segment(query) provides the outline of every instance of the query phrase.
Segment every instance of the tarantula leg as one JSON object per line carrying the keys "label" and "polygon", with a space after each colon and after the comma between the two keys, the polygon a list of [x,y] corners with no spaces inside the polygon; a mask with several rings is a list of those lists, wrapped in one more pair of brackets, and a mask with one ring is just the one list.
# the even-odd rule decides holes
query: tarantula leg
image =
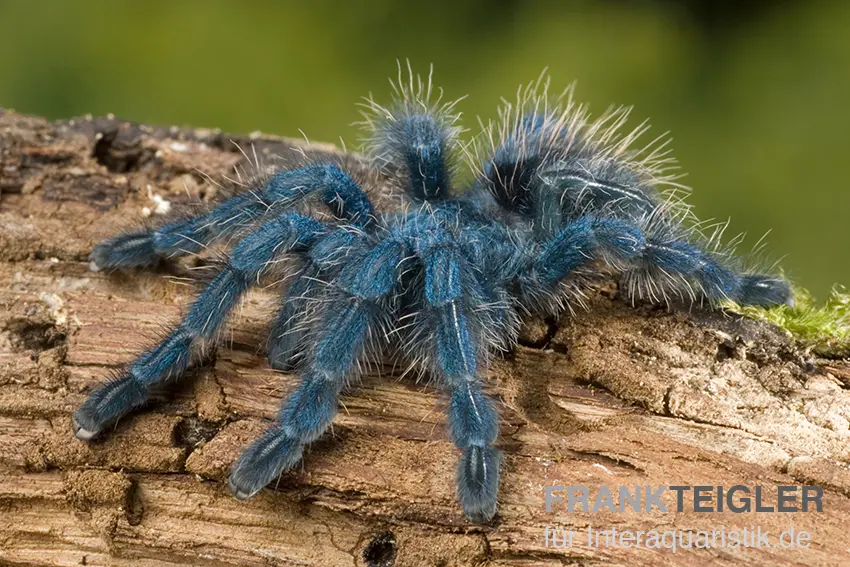
{"label": "tarantula leg", "polygon": [[432,88],[430,75],[426,82],[414,74],[408,65],[408,80],[404,79],[400,66],[398,81],[394,86],[395,93],[393,104],[386,108],[370,100],[364,105],[366,121],[370,134],[368,139],[369,151],[377,167],[399,180],[413,199],[421,201],[444,199],[450,195],[454,160],[453,151],[462,128],[457,124],[461,114],[454,109],[458,101],[442,102],[442,90]]}
{"label": "tarantula leg", "polygon": [[367,337],[384,308],[383,301],[394,289],[396,282],[396,270],[405,257],[405,247],[398,242],[388,241],[374,247],[364,255],[352,258],[342,269],[335,283],[340,291],[326,307],[316,348],[302,374],[302,382],[285,402],[274,423],[269,430],[243,452],[234,465],[228,481],[231,492],[238,498],[245,499],[254,495],[270,482],[299,461],[304,446],[320,437],[330,424],[337,411],[338,397],[346,379],[352,374]]}
{"label": "tarantula leg", "polygon": [[338,274],[342,262],[356,251],[355,243],[362,238],[362,233],[349,227],[341,227],[320,239],[308,252],[306,262],[287,289],[282,298],[278,313],[270,329],[268,341],[268,357],[270,365],[277,370],[290,371],[296,368],[303,359],[303,353],[307,337],[311,333],[314,321],[313,312],[323,280],[327,280]]}
{"label": "tarantula leg", "polygon": [[478,351],[469,323],[470,314],[462,302],[464,280],[459,249],[449,239],[439,236],[419,252],[425,266],[425,294],[431,321],[436,327],[433,358],[439,375],[450,396],[448,416],[450,435],[455,444],[463,452],[457,468],[456,482],[459,501],[467,517],[478,523],[487,523],[495,514],[496,510],[501,452],[493,446],[499,432],[499,419],[491,401],[482,393],[476,358]]}
{"label": "tarantula leg", "polygon": [[481,392],[479,380],[475,377],[468,377],[448,384],[450,392],[449,423],[451,437],[456,446],[463,451],[457,467],[456,482],[459,502],[468,518],[477,523],[487,523],[495,516],[502,454],[493,444],[499,434],[498,416],[491,401]]}
{"label": "tarantula leg", "polygon": [[414,197],[423,200],[445,197],[450,189],[450,170],[447,156],[451,142],[451,133],[447,131],[435,116],[424,112],[420,114],[410,114],[403,117],[397,123],[397,149],[407,166],[409,190]]}
{"label": "tarantula leg", "polygon": [[86,440],[95,436],[107,425],[147,401],[149,387],[170,378],[177,378],[183,373],[189,362],[192,346],[198,341],[212,338],[221,327],[230,311],[247,289],[256,281],[267,264],[292,249],[309,245],[323,226],[317,221],[296,213],[288,213],[264,224],[237,244],[229,255],[229,261],[199,295],[182,321],[163,341],[131,363],[126,373],[96,389],[74,414],[73,427],[75,435],[80,439]]}
{"label": "tarantula leg", "polygon": [[327,376],[317,373],[311,373],[303,376],[299,386],[286,402],[279,414],[277,422],[240,454],[228,479],[228,485],[232,495],[241,500],[252,497],[276,477],[300,461],[304,445],[318,438],[329,426],[337,411],[338,395],[343,385],[343,379],[338,376]]}
{"label": "tarantula leg", "polygon": [[743,305],[767,306],[780,305],[795,306],[793,293],[787,281],[770,275],[749,274],[741,277],[740,284],[734,300]]}
{"label": "tarantula leg", "polygon": [[271,367],[277,370],[290,371],[296,368],[298,360],[302,355],[310,321],[308,313],[311,303],[317,298],[319,285],[317,281],[321,273],[313,263],[307,263],[297,274],[283,296],[278,313],[271,327],[268,340],[268,359]]}
{"label": "tarantula leg", "polygon": [[212,243],[231,236],[247,224],[267,214],[270,209],[290,206],[312,193],[321,191],[321,198],[334,214],[356,225],[366,227],[372,222],[373,207],[363,191],[350,175],[334,164],[318,164],[277,173],[258,191],[246,191],[225,201],[205,215],[177,220],[155,229],[129,232],[104,240],[95,246],[89,258],[91,271],[154,265],[162,258],[199,253]]}
{"label": "tarantula leg", "polygon": [[529,214],[534,204],[532,200],[531,188],[535,185],[540,168],[545,162],[547,155],[557,143],[570,143],[562,134],[550,130],[551,117],[545,115],[532,114],[517,118],[512,125],[508,119],[501,129],[502,140],[484,161],[482,174],[477,183],[491,193],[502,207],[523,214]]}
{"label": "tarantula leg", "polygon": [[568,225],[544,245],[530,272],[520,278],[528,296],[553,287],[571,272],[595,259],[602,259],[618,267],[630,270],[661,270],[670,283],[691,287],[691,281],[702,295],[713,304],[726,298],[742,304],[766,306],[791,303],[792,299],[789,283],[776,278],[755,274],[740,274],[722,264],[717,258],[682,239],[662,231],[646,233],[639,227],[625,220],[584,216]]}

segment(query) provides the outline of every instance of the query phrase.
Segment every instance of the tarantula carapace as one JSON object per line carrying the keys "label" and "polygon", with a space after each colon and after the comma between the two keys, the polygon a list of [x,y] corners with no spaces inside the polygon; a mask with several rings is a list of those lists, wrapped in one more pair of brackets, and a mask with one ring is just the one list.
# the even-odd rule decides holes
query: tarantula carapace
{"label": "tarantula carapace", "polygon": [[[98,244],[90,257],[92,270],[149,266],[164,258],[199,253],[214,242],[234,241],[226,260],[195,299],[182,321],[115,378],[96,389],[73,416],[75,436],[88,441],[124,414],[146,402],[152,385],[180,377],[202,345],[215,339],[240,297],[268,274],[285,270],[281,305],[269,332],[268,351],[272,367],[298,371],[301,383],[289,395],[270,429],[243,452],[230,472],[229,486],[236,498],[249,498],[301,459],[303,446],[321,437],[336,415],[341,390],[365,362],[391,350],[434,379],[446,392],[449,435],[461,453],[456,479],[459,502],[471,520],[484,523],[495,516],[501,454],[495,446],[500,423],[494,402],[482,393],[480,370],[491,353],[516,343],[520,321],[529,314],[555,315],[560,312],[585,278],[601,271],[618,275],[622,292],[627,298],[717,305],[724,300],[763,306],[792,302],[789,284],[777,277],[746,272],[698,229],[680,198],[664,141],[636,150],[635,141],[646,127],[621,135],[628,109],[612,109],[593,121],[567,90],[561,97],[547,97],[548,81],[539,80],[519,90],[517,103],[507,103],[471,146],[460,146],[456,103],[442,103],[436,89],[412,73],[394,85],[395,99],[386,108],[369,99],[364,105],[368,135],[365,152],[369,166],[405,194],[405,204],[392,211],[378,210],[369,199],[361,177],[341,160],[314,160],[264,176],[207,213],[116,236]],[[470,157],[472,176],[461,188],[453,185],[459,150]]]}

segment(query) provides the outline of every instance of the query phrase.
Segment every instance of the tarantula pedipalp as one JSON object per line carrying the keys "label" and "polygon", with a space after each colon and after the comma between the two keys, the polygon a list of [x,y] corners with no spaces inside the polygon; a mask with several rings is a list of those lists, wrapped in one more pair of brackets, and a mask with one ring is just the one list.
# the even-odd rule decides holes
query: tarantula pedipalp
{"label": "tarantula pedipalp", "polygon": [[[125,233],[98,244],[90,257],[93,270],[155,265],[160,259],[200,252],[213,242],[235,238],[227,260],[196,298],[180,323],[159,343],[130,363],[121,375],[96,389],[75,413],[73,424],[76,437],[87,441],[123,415],[147,401],[151,386],[182,375],[200,345],[215,338],[242,294],[291,257],[299,266],[287,285],[268,339],[269,360],[275,369],[298,369],[301,384],[286,399],[273,425],[240,456],[230,473],[229,488],[239,498],[250,497],[300,460],[304,446],[321,436],[336,415],[339,393],[369,355],[369,341],[388,342],[414,365],[433,376],[447,393],[449,434],[461,453],[457,474],[458,498],[468,518],[485,523],[495,515],[501,455],[495,445],[500,423],[493,402],[483,394],[479,370],[492,350],[514,344],[520,320],[529,313],[556,314],[584,274],[604,270],[619,273],[625,295],[656,300],[678,299],[715,305],[727,298],[742,304],[771,305],[791,302],[790,286],[780,278],[739,271],[732,256],[720,252],[694,228],[687,208],[679,200],[663,197],[660,188],[676,185],[666,173],[670,161],[663,150],[633,150],[631,145],[644,128],[622,137],[619,133],[629,111],[616,108],[595,121],[569,97],[551,101],[541,80],[520,91],[517,103],[503,106],[497,124],[486,127],[472,161],[477,176],[462,190],[452,189],[453,166],[460,130],[454,104],[433,100],[430,79],[425,83],[412,74],[395,86],[396,95],[390,107],[367,102],[368,154],[373,166],[406,192],[409,205],[395,211],[377,212],[355,174],[341,162],[313,160],[299,167],[277,171],[203,215],[176,220],[156,228]],[[298,206],[311,200],[324,203],[331,214],[311,215]]]}

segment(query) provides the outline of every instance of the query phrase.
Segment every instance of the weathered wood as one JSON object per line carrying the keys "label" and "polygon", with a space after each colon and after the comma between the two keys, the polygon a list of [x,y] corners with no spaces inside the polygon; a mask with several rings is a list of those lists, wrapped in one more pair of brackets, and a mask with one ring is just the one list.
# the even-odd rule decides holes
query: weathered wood
{"label": "weathered wood", "polygon": [[[565,319],[556,331],[537,321],[525,330],[523,345],[487,372],[502,409],[502,447],[506,453],[499,514],[492,526],[473,526],[464,519],[452,494],[456,449],[445,439],[442,403],[434,389],[405,379],[369,375],[347,395],[331,434],[311,446],[300,469],[284,475],[277,486],[244,503],[232,499],[222,481],[239,450],[261,431],[296,378],[269,370],[260,349],[273,292],[251,293],[214,359],[159,395],[150,407],[125,419],[104,440],[86,445],[70,435],[70,414],[90,388],[156,338],[164,325],[175,321],[192,292],[178,278],[182,268],[108,275],[86,271],[92,243],[140,220],[155,193],[175,204],[213,198],[218,180],[243,158],[226,136],[212,131],[144,128],[105,118],[53,123],[4,111],[0,116],[0,539],[0,563],[14,565],[491,565],[838,565],[850,563],[850,469],[848,362],[812,360],[777,329],[722,313],[675,314],[652,306],[624,306],[613,288],[591,293],[590,310]],[[545,511],[543,488],[550,485],[608,486],[692,484],[765,486],[812,483],[826,488],[822,513],[633,513]],[[729,530],[758,524],[775,538],[790,525],[813,534],[810,550],[727,549],[660,551],[587,546],[579,537],[569,550],[544,546],[545,525],[575,528]],[[260,136],[238,141],[263,153],[286,154],[295,142]]]}

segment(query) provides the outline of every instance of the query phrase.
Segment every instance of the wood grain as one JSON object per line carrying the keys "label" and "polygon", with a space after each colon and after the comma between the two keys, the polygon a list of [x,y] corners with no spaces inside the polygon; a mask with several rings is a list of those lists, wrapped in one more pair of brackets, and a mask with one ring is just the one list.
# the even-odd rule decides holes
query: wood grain
{"label": "wood grain", "polygon": [[[234,319],[227,339],[204,364],[158,394],[149,407],[125,419],[105,439],[86,445],[70,435],[70,415],[91,388],[153,341],[179,317],[193,290],[179,279],[188,272],[185,263],[151,272],[108,274],[87,272],[87,255],[95,241],[139,222],[154,193],[179,205],[212,199],[219,181],[244,159],[229,137],[216,131],[144,127],[103,118],[54,123],[0,111],[0,550],[0,563],[11,565],[124,565],[160,567],[183,565],[449,566],[628,565],[850,565],[850,430],[850,397],[847,361],[813,359],[776,328],[722,313],[672,312],[652,306],[627,307],[611,285],[590,292],[589,310],[563,319],[557,329],[533,320],[523,332],[523,344],[488,368],[488,388],[502,407],[501,446],[506,456],[497,520],[490,526],[472,526],[461,514],[452,492],[456,451],[446,438],[442,398],[426,384],[396,377],[389,366],[366,376],[347,393],[332,432],[309,448],[301,467],[247,503],[231,498],[223,481],[236,454],[262,430],[297,377],[270,370],[261,352],[273,289],[251,293]],[[694,484],[764,486],[775,504],[775,485],[808,483],[825,489],[822,513],[574,512],[545,510],[544,487],[554,485],[600,487]],[[810,549],[682,549],[675,551],[593,546],[578,538],[571,549],[546,547],[543,534],[547,525],[578,529],[726,531],[757,525],[775,535],[791,526],[812,533]],[[262,156],[292,153],[295,142],[263,136],[234,139]]]}

